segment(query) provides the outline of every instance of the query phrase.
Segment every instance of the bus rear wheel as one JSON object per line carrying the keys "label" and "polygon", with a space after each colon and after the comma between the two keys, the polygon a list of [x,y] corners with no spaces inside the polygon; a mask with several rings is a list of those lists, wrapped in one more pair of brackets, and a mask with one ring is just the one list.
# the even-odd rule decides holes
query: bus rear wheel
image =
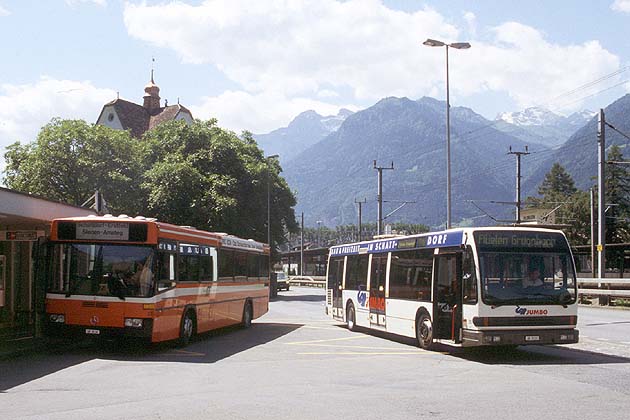
{"label": "bus rear wheel", "polygon": [[429,350],[433,345],[433,332],[432,323],[430,318],[428,314],[424,313],[419,316],[416,325],[416,335],[418,344],[422,349]]}
{"label": "bus rear wheel", "polygon": [[184,346],[188,345],[192,338],[194,334],[195,326],[194,319],[194,315],[190,309],[185,312],[185,313],[182,319],[180,329],[179,345]]}
{"label": "bus rear wheel", "polygon": [[354,306],[350,304],[347,309],[347,314],[346,321],[348,330],[352,331],[356,331],[356,318]]}
{"label": "bus rear wheel", "polygon": [[252,305],[250,301],[246,301],[244,307],[243,311],[242,322],[241,323],[244,328],[248,328],[251,326],[253,317],[253,312]]}

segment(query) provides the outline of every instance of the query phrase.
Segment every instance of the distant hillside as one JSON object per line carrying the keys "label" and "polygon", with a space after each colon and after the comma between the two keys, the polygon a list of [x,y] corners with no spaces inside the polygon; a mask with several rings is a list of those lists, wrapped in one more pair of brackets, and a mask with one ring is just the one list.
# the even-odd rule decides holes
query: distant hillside
{"label": "distant hillside", "polygon": [[[598,145],[597,140],[597,118],[593,117],[587,124],[572,135],[565,144],[556,150],[533,157],[530,161],[539,167],[524,182],[524,189],[530,195],[534,195],[538,187],[554,162],[559,162],[572,176],[578,188],[587,190],[597,182],[592,178],[597,176]],[[606,120],[618,129],[626,134],[630,134],[630,95],[625,95],[604,109]],[[630,160],[630,151],[627,147],[630,141],[611,129],[606,128],[606,144],[607,148],[615,144],[620,146],[625,158]]]}
{"label": "distant hillside", "polygon": [[346,109],[341,109],[336,116],[322,116],[312,110],[301,113],[286,127],[280,128],[266,134],[255,134],[254,137],[259,145],[264,151],[268,155],[278,154],[282,163],[287,162],[298,154],[338,129],[343,122],[352,112]]}
{"label": "distant hillside", "polygon": [[560,146],[572,135],[589,121],[593,117],[595,113],[590,111],[582,111],[574,113],[567,117],[556,114],[546,109],[538,107],[532,107],[520,112],[507,113],[500,113],[497,117],[495,127],[500,130],[531,144],[535,143],[544,145],[552,148]]}
{"label": "distant hillside", "polygon": [[[367,109],[349,116],[337,130],[309,148],[284,165],[284,174],[292,189],[297,191],[298,202],[297,213],[304,211],[307,225],[314,225],[316,220],[322,220],[326,226],[357,223],[355,199],[367,198],[368,202],[364,207],[364,220],[376,221],[377,172],[372,167],[374,159],[379,165],[388,166],[392,160],[396,170],[383,172],[384,190],[384,215],[400,205],[400,201],[415,201],[395,213],[389,220],[438,226],[446,220],[445,103],[427,97],[414,102],[406,98],[386,98]],[[507,154],[510,145],[516,150],[524,150],[525,143],[492,127],[492,123],[467,108],[454,107],[451,112],[451,129],[453,221],[468,219],[466,223],[492,223],[486,216],[467,200],[477,200],[479,205],[498,218],[512,217],[513,207],[489,205],[488,200],[513,201],[515,192],[515,159]],[[524,170],[524,176],[532,173],[536,167],[529,164]],[[533,146],[533,152],[543,152],[547,150],[544,146]]]}

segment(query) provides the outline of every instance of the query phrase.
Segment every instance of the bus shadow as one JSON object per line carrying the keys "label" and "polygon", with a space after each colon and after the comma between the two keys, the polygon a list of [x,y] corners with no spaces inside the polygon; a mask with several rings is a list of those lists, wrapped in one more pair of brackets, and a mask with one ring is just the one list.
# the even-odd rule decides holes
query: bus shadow
{"label": "bus shadow", "polygon": [[450,354],[469,361],[490,365],[520,365],[525,366],[529,365],[533,366],[540,365],[593,365],[616,364],[626,364],[630,363],[630,358],[600,353],[567,347],[555,346],[521,346],[514,348],[488,347],[469,348],[467,349],[458,348]]}
{"label": "bus shadow", "polygon": [[7,360],[0,360],[0,395],[13,388],[78,365],[98,359],[103,360],[145,362],[213,363],[270,342],[300,328],[302,324],[260,323],[253,323],[249,330],[238,327],[228,327],[199,335],[186,347],[178,347],[173,343],[163,343],[152,345],[143,345],[132,342],[99,341],[83,340],[76,342],[68,342],[64,345]]}
{"label": "bus shadow", "polygon": [[112,360],[137,361],[160,361],[184,363],[213,363],[275,340],[301,327],[301,324],[268,323],[253,323],[249,329],[244,329],[238,326],[224,328],[199,335],[185,347],[179,347],[172,343],[164,343],[148,346],[128,345],[109,349],[105,353],[99,354],[99,357]]}
{"label": "bus shadow", "polygon": [[[546,346],[491,347],[478,347],[462,348],[436,342],[430,351],[437,352],[469,361],[489,365],[575,365],[594,365],[617,364],[630,364],[630,358],[567,347],[550,345]],[[417,347],[417,340],[377,330],[365,329],[358,327],[357,332],[411,346]],[[336,324],[337,327],[347,329],[346,324]]]}

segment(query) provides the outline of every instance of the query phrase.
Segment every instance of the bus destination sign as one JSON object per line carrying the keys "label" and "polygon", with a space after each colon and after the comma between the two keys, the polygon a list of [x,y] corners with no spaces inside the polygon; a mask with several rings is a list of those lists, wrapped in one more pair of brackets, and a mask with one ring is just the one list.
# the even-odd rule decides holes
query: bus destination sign
{"label": "bus destination sign", "polygon": [[125,241],[129,240],[129,223],[111,222],[92,222],[88,223],[76,223],[76,240],[108,240]]}

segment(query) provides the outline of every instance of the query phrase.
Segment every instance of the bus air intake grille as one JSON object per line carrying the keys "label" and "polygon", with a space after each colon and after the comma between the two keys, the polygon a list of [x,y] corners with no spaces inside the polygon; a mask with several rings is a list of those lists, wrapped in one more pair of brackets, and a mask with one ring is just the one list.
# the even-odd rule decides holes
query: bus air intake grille
{"label": "bus air intake grille", "polygon": [[109,306],[110,305],[106,302],[99,302],[89,301],[85,301],[81,303],[83,307],[98,308],[108,308]]}
{"label": "bus air intake grille", "polygon": [[547,317],[473,317],[473,324],[478,327],[491,326],[570,326],[575,326],[577,322],[577,317],[573,316],[551,316]]}

